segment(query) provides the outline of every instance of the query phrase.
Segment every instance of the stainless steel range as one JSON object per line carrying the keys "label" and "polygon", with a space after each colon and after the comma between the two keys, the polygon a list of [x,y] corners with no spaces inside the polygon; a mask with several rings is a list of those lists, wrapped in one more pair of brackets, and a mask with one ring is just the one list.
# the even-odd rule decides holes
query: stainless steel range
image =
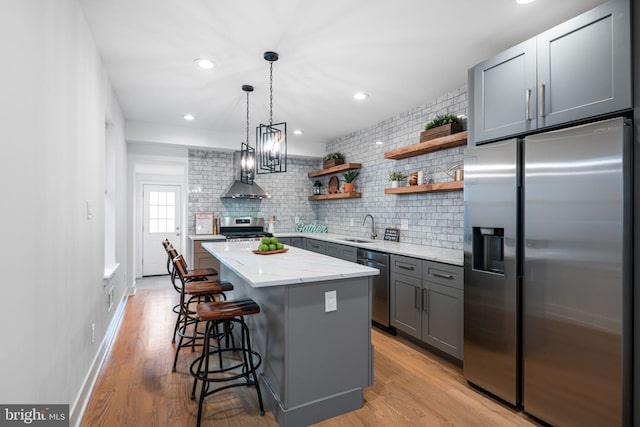
{"label": "stainless steel range", "polygon": [[264,218],[252,217],[221,217],[219,220],[219,232],[226,237],[226,240],[231,242],[248,241],[256,241],[263,237],[271,234],[265,232],[264,229],[265,222]]}

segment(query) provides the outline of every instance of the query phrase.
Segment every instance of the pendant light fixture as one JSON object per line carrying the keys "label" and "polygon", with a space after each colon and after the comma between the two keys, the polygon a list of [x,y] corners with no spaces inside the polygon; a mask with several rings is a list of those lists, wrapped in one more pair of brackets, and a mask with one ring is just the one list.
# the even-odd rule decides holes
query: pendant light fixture
{"label": "pendant light fixture", "polygon": [[270,63],[270,98],[269,125],[260,124],[257,128],[256,140],[258,160],[257,174],[262,174],[286,172],[287,148],[286,122],[274,124],[273,121],[273,63],[279,59],[278,53],[273,52],[264,52],[264,59]]}
{"label": "pendant light fixture", "polygon": [[240,181],[247,184],[253,184],[255,172],[255,149],[249,146],[249,94],[255,89],[250,85],[243,85],[242,89],[246,94],[246,139],[241,145],[241,158]]}

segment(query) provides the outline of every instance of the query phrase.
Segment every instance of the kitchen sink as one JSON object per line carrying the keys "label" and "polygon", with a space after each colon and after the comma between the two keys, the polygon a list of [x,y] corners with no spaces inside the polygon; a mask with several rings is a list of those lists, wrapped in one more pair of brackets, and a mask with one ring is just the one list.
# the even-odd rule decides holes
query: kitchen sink
{"label": "kitchen sink", "polygon": [[369,240],[360,239],[356,238],[344,238],[340,240],[358,243],[373,243],[373,241]]}

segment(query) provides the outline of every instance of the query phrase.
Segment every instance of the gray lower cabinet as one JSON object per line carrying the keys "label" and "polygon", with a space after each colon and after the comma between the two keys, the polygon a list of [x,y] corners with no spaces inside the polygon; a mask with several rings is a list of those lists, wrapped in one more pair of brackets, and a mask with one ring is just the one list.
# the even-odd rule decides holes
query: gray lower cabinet
{"label": "gray lower cabinet", "polygon": [[352,262],[357,262],[357,248],[352,246],[339,244],[335,243],[325,242],[325,253],[326,255],[341,259]]}
{"label": "gray lower cabinet", "polygon": [[324,241],[306,238],[306,249],[317,253],[324,254],[325,254],[326,250],[326,245]]}
{"label": "gray lower cabinet", "polygon": [[306,249],[305,243],[303,237],[281,237],[277,239],[279,240],[279,242],[285,245]]}
{"label": "gray lower cabinet", "polygon": [[459,359],[463,360],[463,290],[441,285],[433,282],[422,280],[422,330],[421,339],[427,343]]}
{"label": "gray lower cabinet", "polygon": [[470,113],[470,145],[485,141],[493,140],[534,130],[626,110],[632,108],[631,41],[631,16],[629,0],[612,0],[597,7],[476,65],[469,71]]}
{"label": "gray lower cabinet", "polygon": [[421,279],[391,272],[390,277],[390,309],[391,325],[404,332],[416,338],[420,339],[422,326],[421,321],[422,316],[420,303]]}
{"label": "gray lower cabinet", "polygon": [[463,271],[461,267],[395,255],[391,255],[390,312],[392,326],[461,360],[463,359]]}

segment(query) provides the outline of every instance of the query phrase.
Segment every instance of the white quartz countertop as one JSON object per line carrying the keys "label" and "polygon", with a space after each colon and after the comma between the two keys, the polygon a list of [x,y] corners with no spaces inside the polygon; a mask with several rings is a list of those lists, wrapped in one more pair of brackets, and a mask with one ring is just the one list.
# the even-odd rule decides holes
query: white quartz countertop
{"label": "white quartz countertop", "polygon": [[[353,246],[393,254],[440,262],[458,266],[463,266],[463,251],[451,249],[419,245],[406,243],[381,240],[374,240],[330,233],[314,233],[284,232],[273,234],[277,237],[304,237],[334,243]],[[355,239],[369,241],[367,242],[353,242],[344,239]]]}
{"label": "white quartz countertop", "polygon": [[214,256],[223,264],[245,280],[253,287],[262,287],[286,285],[351,278],[379,275],[379,270],[362,265],[286,245],[288,251],[283,253],[268,255],[255,254],[251,251],[257,248],[257,242],[213,242],[211,243],[203,243],[202,247]]}
{"label": "white quartz countertop", "polygon": [[226,240],[226,239],[224,235],[216,234],[204,234],[200,235],[191,235],[187,236],[193,241],[200,241],[204,240],[208,241],[213,240]]}
{"label": "white quartz countertop", "polygon": [[[375,240],[331,233],[310,233],[288,232],[281,232],[273,234],[277,237],[302,237],[320,240],[328,242],[341,244],[388,253],[444,263],[459,266],[463,266],[463,251],[451,249],[419,245],[399,242],[395,242],[380,240]],[[220,235],[189,235],[189,238],[194,241],[199,240],[225,240],[224,236]],[[369,242],[355,242],[344,239],[352,239],[365,240]]]}

